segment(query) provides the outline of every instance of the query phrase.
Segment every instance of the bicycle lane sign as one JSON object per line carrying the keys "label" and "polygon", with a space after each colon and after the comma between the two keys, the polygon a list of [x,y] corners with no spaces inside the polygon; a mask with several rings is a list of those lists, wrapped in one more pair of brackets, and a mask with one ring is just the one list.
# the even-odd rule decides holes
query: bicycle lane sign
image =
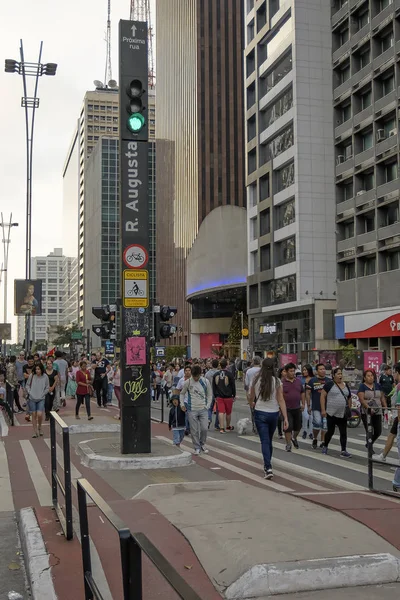
{"label": "bicycle lane sign", "polygon": [[148,270],[124,270],[124,276],[123,289],[124,293],[123,302],[124,307],[129,308],[147,308],[149,304],[148,283]]}
{"label": "bicycle lane sign", "polygon": [[148,253],[146,249],[142,246],[138,244],[134,244],[128,246],[123,253],[123,260],[126,266],[130,269],[140,269],[146,266],[148,259]]}

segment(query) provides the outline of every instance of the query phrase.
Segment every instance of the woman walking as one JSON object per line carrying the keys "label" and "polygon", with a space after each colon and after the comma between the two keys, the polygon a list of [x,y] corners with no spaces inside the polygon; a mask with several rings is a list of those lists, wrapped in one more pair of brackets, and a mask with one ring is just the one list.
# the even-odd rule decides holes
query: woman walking
{"label": "woman walking", "polygon": [[[53,367],[53,362],[50,358],[46,362],[46,368],[45,372],[48,377],[49,381],[49,390],[46,396],[45,403],[45,414],[46,412],[45,420],[49,421],[50,417],[50,413],[53,409],[56,388],[59,382],[58,373]],[[59,408],[55,411],[58,412]]]}
{"label": "woman walking", "polygon": [[[312,417],[306,404],[302,413],[302,427],[303,429],[302,438],[306,439],[308,434],[309,438],[313,440],[312,423]],[[307,364],[302,367],[302,374],[301,379],[304,389],[306,389],[306,386],[309,382],[314,376],[313,369],[310,364]]]}
{"label": "woman walking", "polygon": [[9,362],[6,366],[6,380],[9,384],[11,388],[13,393],[13,397],[15,404],[17,408],[16,413],[25,413],[20,403],[19,396],[19,385],[16,364],[16,356],[10,356]]}
{"label": "woman walking", "polygon": [[341,451],[340,456],[344,458],[351,458],[351,454],[347,450],[347,414],[351,409],[351,392],[347,384],[343,380],[342,371],[340,367],[336,367],[332,372],[333,380],[326,383],[321,392],[320,400],[321,402],[321,416],[327,419],[327,430],[325,434],[324,446],[322,449],[322,454],[328,454],[328,447],[337,425],[340,433],[340,437]]}
{"label": "woman walking", "polygon": [[256,427],[260,438],[264,463],[264,467],[265,479],[272,479],[273,475],[271,463],[273,448],[272,444],[273,436],[277,426],[279,412],[279,408],[283,417],[283,428],[285,431],[288,427],[288,423],[286,406],[283,396],[281,381],[275,376],[274,369],[274,361],[268,358],[263,360],[260,371],[254,378],[250,389],[249,400],[249,404],[254,410],[254,418]]}
{"label": "woman walking", "polygon": [[77,387],[76,394],[77,400],[76,404],[75,413],[76,419],[80,419],[79,411],[81,404],[85,403],[88,420],[92,420],[91,411],[90,401],[91,391],[91,379],[89,371],[87,369],[87,364],[85,360],[80,361],[80,368],[76,374],[76,379]]}
{"label": "woman walking", "polygon": [[371,424],[373,429],[372,438],[372,444],[379,438],[382,432],[382,407],[386,408],[387,406],[386,399],[383,391],[380,386],[376,381],[376,373],[371,369],[364,370],[363,381],[360,386],[358,392],[358,396],[361,403],[361,417],[367,436],[367,442],[366,446],[368,447],[368,421],[367,416],[369,410],[370,412]]}
{"label": "woman walking", "polygon": [[36,438],[43,435],[42,429],[43,413],[45,409],[45,399],[49,389],[49,379],[41,362],[35,365],[32,373],[27,380],[26,387],[29,399],[28,403],[30,412],[32,417],[32,421],[34,433],[33,438]]}

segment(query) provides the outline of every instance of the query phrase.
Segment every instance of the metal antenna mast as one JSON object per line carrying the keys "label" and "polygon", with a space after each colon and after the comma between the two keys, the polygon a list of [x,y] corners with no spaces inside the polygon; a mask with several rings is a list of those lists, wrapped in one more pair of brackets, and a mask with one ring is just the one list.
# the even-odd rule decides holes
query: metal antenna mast
{"label": "metal antenna mast", "polygon": [[145,21],[148,23],[148,40],[149,80],[149,89],[154,89],[155,85],[155,69],[154,65],[153,42],[153,31],[151,19],[150,0],[130,0],[130,20]]}
{"label": "metal antenna mast", "polygon": [[107,20],[106,43],[107,47],[106,52],[106,60],[104,80],[105,87],[109,81],[112,80],[112,74],[111,51],[111,0],[108,0],[108,11]]}

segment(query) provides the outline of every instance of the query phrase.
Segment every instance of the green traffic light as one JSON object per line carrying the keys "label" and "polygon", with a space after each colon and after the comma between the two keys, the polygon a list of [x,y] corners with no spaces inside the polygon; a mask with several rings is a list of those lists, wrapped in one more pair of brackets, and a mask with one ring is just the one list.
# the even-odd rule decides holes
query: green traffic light
{"label": "green traffic light", "polygon": [[142,129],[145,124],[145,119],[143,115],[139,113],[133,113],[128,119],[128,123],[127,123],[129,130],[133,133],[138,133]]}

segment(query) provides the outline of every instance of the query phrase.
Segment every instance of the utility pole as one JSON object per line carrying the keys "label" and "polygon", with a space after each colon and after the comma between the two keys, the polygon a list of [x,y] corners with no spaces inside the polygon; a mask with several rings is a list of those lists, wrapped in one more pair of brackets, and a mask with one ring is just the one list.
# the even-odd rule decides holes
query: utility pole
{"label": "utility pole", "polygon": [[149,181],[148,158],[148,112],[147,108],[148,70],[148,28],[146,22],[121,20],[119,24],[119,93],[120,115],[119,125],[120,137],[120,196],[121,282],[122,289],[120,369],[121,373],[121,454],[151,453],[150,374],[151,308],[149,304],[149,273],[146,268],[149,258],[149,206],[148,195]]}

